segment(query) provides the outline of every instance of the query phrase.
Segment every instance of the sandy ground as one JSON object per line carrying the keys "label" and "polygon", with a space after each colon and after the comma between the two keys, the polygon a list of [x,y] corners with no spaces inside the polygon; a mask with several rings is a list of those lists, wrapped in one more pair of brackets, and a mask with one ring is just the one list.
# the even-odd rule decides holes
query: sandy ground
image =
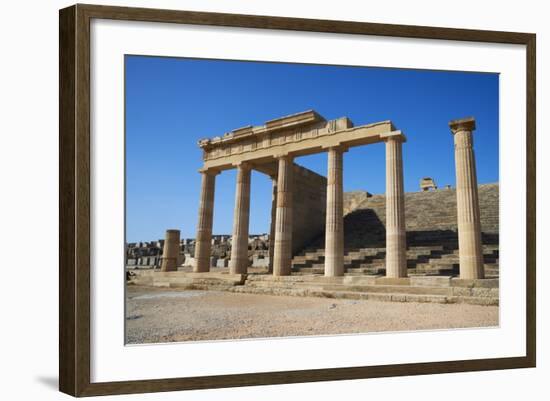
{"label": "sandy ground", "polygon": [[345,300],[247,294],[212,291],[190,291],[128,286],[127,293],[126,317],[127,343],[141,343],[269,337],[316,335],[431,329],[498,326],[498,307],[457,304],[407,303]]}

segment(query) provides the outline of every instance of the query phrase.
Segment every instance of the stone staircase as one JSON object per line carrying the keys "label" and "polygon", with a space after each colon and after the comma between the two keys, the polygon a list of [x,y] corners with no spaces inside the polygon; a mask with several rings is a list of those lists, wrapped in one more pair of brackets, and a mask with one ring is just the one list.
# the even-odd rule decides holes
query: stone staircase
{"label": "stone staircase", "polygon": [[[458,249],[442,245],[433,245],[431,246],[409,246],[407,250],[408,275],[458,275],[459,259]],[[346,276],[353,276],[369,274],[374,275],[385,275],[385,248],[379,247],[367,248],[349,249],[344,252],[344,270]],[[292,259],[292,274],[324,274],[324,249],[314,249],[308,248]],[[497,277],[499,257],[498,245],[483,244],[485,273],[487,277]]]}
{"label": "stone staircase", "polygon": [[[436,275],[458,275],[458,240],[456,216],[456,192],[453,188],[427,192],[414,192],[405,194],[405,210],[407,237],[407,265],[409,274]],[[377,274],[385,274],[385,195],[368,196],[358,191],[348,194],[345,204],[354,206],[346,208],[347,213],[344,218],[344,238],[345,246],[344,267],[346,275]],[[499,184],[483,184],[478,187],[479,197],[485,272],[488,277],[498,277],[499,256],[498,235],[499,197]],[[292,262],[292,274],[322,274],[324,270],[324,233],[322,233],[307,246],[295,255]]]}
{"label": "stone staircase", "polygon": [[250,273],[246,275],[232,274],[225,272],[193,273],[181,271],[173,272],[144,271],[138,269],[127,284],[160,287],[184,290],[199,290],[224,291],[238,293],[283,296],[314,297],[341,299],[399,302],[448,303],[463,303],[479,305],[499,305],[499,278],[479,280],[464,280],[449,276],[426,276],[420,275],[403,278],[388,278],[378,275],[347,275],[339,277],[326,277],[320,274],[309,274],[285,276],[274,276],[264,272]]}

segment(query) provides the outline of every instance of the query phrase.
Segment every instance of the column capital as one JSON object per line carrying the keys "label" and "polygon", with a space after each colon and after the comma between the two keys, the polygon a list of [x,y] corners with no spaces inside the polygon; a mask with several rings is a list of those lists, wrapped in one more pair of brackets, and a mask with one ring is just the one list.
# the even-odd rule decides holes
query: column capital
{"label": "column capital", "polygon": [[385,142],[389,141],[394,140],[402,142],[406,142],[406,137],[403,132],[399,130],[394,130],[396,131],[392,131],[380,134],[380,138]]}
{"label": "column capital", "polygon": [[345,145],[339,144],[337,145],[333,145],[323,146],[323,149],[328,151],[332,150],[339,151],[343,153],[348,151],[349,149],[349,147]]}
{"label": "column capital", "polygon": [[252,169],[252,165],[248,162],[244,161],[240,161],[238,162],[232,163],[232,166],[246,170],[250,170]]}
{"label": "column capital", "polygon": [[465,118],[452,120],[449,122],[449,126],[453,135],[460,131],[469,131],[471,132],[476,129],[475,117],[467,117]]}
{"label": "column capital", "polygon": [[294,159],[294,155],[291,154],[287,152],[288,153],[283,153],[275,154],[273,155],[274,159],[278,160],[282,159],[286,159],[290,161],[291,161]]}
{"label": "column capital", "polygon": [[221,173],[221,171],[216,169],[210,168],[205,168],[203,167],[198,170],[199,173],[212,176],[215,176]]}

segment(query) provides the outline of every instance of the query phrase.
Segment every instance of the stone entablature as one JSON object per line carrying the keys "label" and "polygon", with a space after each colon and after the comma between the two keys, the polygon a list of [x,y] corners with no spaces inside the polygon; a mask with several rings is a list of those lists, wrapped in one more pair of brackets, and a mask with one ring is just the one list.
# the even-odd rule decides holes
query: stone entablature
{"label": "stone entablature", "polygon": [[225,133],[222,137],[218,136],[211,139],[203,139],[199,140],[199,146],[204,149],[210,145],[216,145],[222,143],[226,145],[247,140],[252,140],[262,139],[267,134],[273,133],[285,129],[294,129],[298,130],[303,126],[321,122],[327,123],[324,118],[311,109],[306,111],[268,121],[264,125],[255,127],[251,125],[233,130],[231,132]]}
{"label": "stone entablature", "polygon": [[355,127],[350,119],[345,117],[327,121],[313,110],[303,112],[269,121],[261,126],[248,126],[234,130],[221,137],[200,140],[198,144],[203,151],[204,170],[213,169],[220,170],[229,169],[243,162],[251,162],[262,172],[261,165],[272,163],[267,174],[277,169],[273,162],[275,157],[290,154],[297,156],[318,153],[331,147],[339,146],[348,147],[368,144],[383,141],[382,135],[396,130],[390,121],[386,121]]}
{"label": "stone entablature", "polygon": [[209,160],[236,154],[255,151],[259,149],[300,142],[333,134],[338,131],[354,127],[350,120],[345,117],[343,118],[327,121],[314,122],[306,125],[303,123],[294,127],[279,128],[274,130],[262,127],[250,127],[250,132],[245,134],[238,134],[234,132],[230,136],[217,139],[207,140],[202,140],[199,144],[205,152],[203,156],[205,160]]}

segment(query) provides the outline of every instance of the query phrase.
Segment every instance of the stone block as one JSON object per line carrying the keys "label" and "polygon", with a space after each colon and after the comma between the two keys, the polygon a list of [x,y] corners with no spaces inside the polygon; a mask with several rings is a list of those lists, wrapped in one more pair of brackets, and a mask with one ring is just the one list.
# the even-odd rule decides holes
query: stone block
{"label": "stone block", "polygon": [[477,297],[494,297],[498,298],[499,296],[499,289],[497,288],[491,288],[476,287],[472,288],[472,296]]}
{"label": "stone block", "polygon": [[439,277],[441,276],[410,276],[410,286],[435,287],[449,287],[451,284],[451,277],[449,276]]}
{"label": "stone block", "polygon": [[229,265],[229,259],[221,258],[219,259],[217,259],[216,266],[218,268],[227,268]]}
{"label": "stone block", "polygon": [[468,287],[466,287],[454,286],[456,287],[452,287],[452,294],[455,296],[464,297],[468,297],[472,295],[472,288]]}
{"label": "stone block", "polygon": [[392,294],[391,297],[391,301],[396,302],[407,302],[407,299],[408,295],[406,294]]}
{"label": "stone block", "polygon": [[377,301],[381,301],[388,302],[392,300],[392,294],[378,293],[369,293],[368,295],[368,299],[370,300]]}
{"label": "stone block", "polygon": [[268,267],[269,265],[269,257],[266,257],[262,255],[253,255],[252,266],[253,267]]}
{"label": "stone block", "polygon": [[451,286],[455,287],[482,288],[499,288],[499,278],[479,279],[468,279],[452,278],[451,282]]}
{"label": "stone block", "polygon": [[455,277],[451,279],[451,286],[454,287],[473,288],[474,284],[474,280],[468,279],[461,279],[457,277]]}
{"label": "stone block", "polygon": [[188,256],[187,258],[187,255],[183,263],[183,266],[192,267],[194,267],[196,264],[196,260],[194,257]]}
{"label": "stone block", "polygon": [[497,278],[488,278],[484,279],[481,279],[475,280],[474,285],[475,288],[499,288],[499,279]]}
{"label": "stone block", "polygon": [[366,285],[374,285],[376,284],[376,280],[382,276],[373,275],[371,276],[344,276],[343,279],[343,284],[353,284],[357,285],[361,284]]}
{"label": "stone block", "polygon": [[407,302],[429,303],[447,303],[447,297],[443,296],[431,295],[409,294],[407,294],[406,297]]}
{"label": "stone block", "polygon": [[498,306],[499,304],[499,300],[498,298],[488,297],[464,297],[459,300],[459,302],[467,304],[477,305],[488,306]]}
{"label": "stone block", "polygon": [[410,278],[408,277],[400,278],[382,277],[378,277],[374,282],[378,285],[410,285]]}

